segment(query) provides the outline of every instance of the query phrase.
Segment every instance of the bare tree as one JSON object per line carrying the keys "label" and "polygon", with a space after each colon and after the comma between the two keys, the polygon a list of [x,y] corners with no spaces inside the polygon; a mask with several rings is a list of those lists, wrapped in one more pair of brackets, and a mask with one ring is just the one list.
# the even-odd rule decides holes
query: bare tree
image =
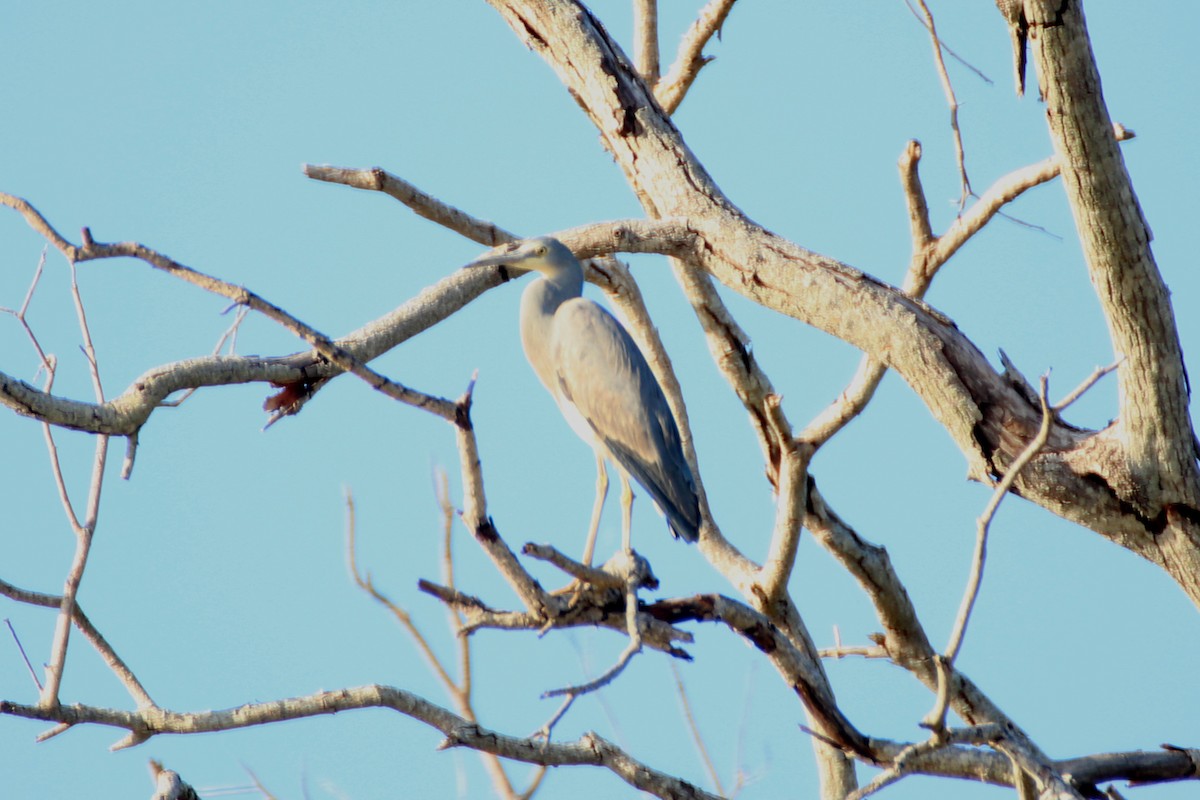
{"label": "bare tree", "polygon": [[[637,591],[657,585],[645,560],[592,568],[547,545],[515,546],[490,516],[472,410],[473,384],[453,400],[407,386],[371,365],[377,358],[461,311],[480,295],[514,277],[502,269],[451,274],[393,311],[337,339],[259,294],[185,264],[144,243],[68,239],[31,201],[0,194],[0,199],[71,264],[129,257],[277,323],[311,348],[286,356],[214,354],[152,367],[115,397],[105,393],[80,294],[75,305],[92,376],[94,400],[73,400],[54,392],[56,365],[27,321],[28,298],[11,310],[37,352],[44,383],[39,387],[0,372],[0,403],[43,424],[59,492],[77,542],[60,594],[45,594],[0,580],[0,591],[10,600],[59,610],[45,677],[37,702],[0,701],[0,714],[53,723],[49,736],[79,725],[107,725],[127,732],[117,747],[135,746],[162,734],[214,732],[370,707],[393,709],[441,732],[444,747],[479,751],[498,796],[528,798],[542,786],[546,767],[569,766],[606,769],[638,790],[663,798],[732,795],[714,779],[715,794],[595,733],[565,741],[554,734],[578,698],[634,676],[622,669],[635,658],[686,659],[700,622],[726,629],[752,647],[791,692],[816,755],[823,798],[863,798],[913,774],[1014,786],[1021,798],[1115,798],[1114,781],[1161,782],[1197,778],[1200,751],[1182,746],[1056,759],[957,664],[984,573],[990,527],[1000,502],[1013,493],[1148,560],[1200,606],[1200,478],[1185,367],[1172,305],[1150,248],[1151,236],[1121,154],[1121,143],[1133,136],[1109,117],[1080,2],[998,2],[997,31],[1008,25],[1020,92],[1029,55],[1054,152],[978,190],[968,177],[955,96],[933,16],[922,0],[912,9],[925,25],[950,107],[961,193],[960,213],[944,231],[935,231],[919,174],[921,145],[909,141],[898,162],[912,238],[912,256],[901,287],[768,231],[745,214],[688,147],[672,117],[707,62],[703,49],[727,22],[734,0],[711,0],[700,10],[669,65],[660,59],[657,3],[635,0],[631,58],[591,10],[575,1],[491,0],[518,40],[547,63],[595,130],[642,207],[643,217],[582,225],[555,234],[588,264],[588,278],[608,294],[655,369],[680,424],[706,519],[697,549],[715,573],[707,592],[652,600]],[[452,659],[440,654],[409,609],[387,597],[357,560],[353,501],[348,504],[349,555],[355,582],[401,622],[430,666],[453,708],[408,688],[377,683],[211,711],[174,711],[160,705],[77,602],[97,528],[109,443],[123,441],[126,477],[130,476],[145,423],[182,391],[247,383],[273,383],[268,424],[304,425],[293,417],[343,373],[350,373],[388,397],[445,420],[455,433],[462,487],[460,521],[519,601],[506,609],[456,573],[451,538],[456,514],[445,482],[438,487],[444,525],[440,577],[416,565],[422,591],[444,603],[456,644]],[[992,490],[977,522],[974,564],[947,644],[938,646],[889,555],[838,513],[809,468],[818,453],[866,410],[889,369],[920,399],[966,460],[969,477]],[[942,268],[1017,197],[1049,181],[1062,186],[1111,339],[1114,361],[1069,391],[1031,382],[1007,359],[999,372],[955,322],[922,300]],[[709,507],[679,382],[631,272],[616,254],[665,255],[697,318],[714,361],[749,418],[776,503],[770,537],[729,533]],[[586,626],[606,627],[629,639],[620,659],[593,681],[564,682],[556,708],[532,735],[482,721],[473,692],[472,636],[482,630],[554,632]],[[807,423],[794,424],[717,285],[849,344],[863,353],[856,372],[835,402]],[[887,660],[928,690],[927,738],[897,741],[862,727],[829,680],[822,659],[850,655]],[[870,643],[818,649],[792,584],[802,529],[857,583],[881,630]],[[539,231],[509,231],[460,210],[383,169],[307,166],[309,178],[384,194],[464,238],[490,248]],[[62,683],[73,627],[87,639],[124,685],[135,708],[63,703]],[[72,502],[54,444],[62,429],[95,434],[92,480],[83,506]],[[1066,408],[1109,372],[1116,375],[1118,404],[1112,424],[1094,431],[1064,421]],[[577,583],[567,591],[548,591],[530,566],[545,561]],[[512,777],[510,761],[539,767],[527,780]]]}

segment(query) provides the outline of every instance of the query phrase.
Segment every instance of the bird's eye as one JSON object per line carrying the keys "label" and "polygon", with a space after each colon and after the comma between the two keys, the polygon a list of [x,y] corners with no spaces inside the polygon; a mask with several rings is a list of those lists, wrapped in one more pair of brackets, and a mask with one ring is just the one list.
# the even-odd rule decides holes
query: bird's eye
{"label": "bird's eye", "polygon": [[543,244],[536,249],[536,254],[539,256],[543,256],[547,253],[547,249]]}

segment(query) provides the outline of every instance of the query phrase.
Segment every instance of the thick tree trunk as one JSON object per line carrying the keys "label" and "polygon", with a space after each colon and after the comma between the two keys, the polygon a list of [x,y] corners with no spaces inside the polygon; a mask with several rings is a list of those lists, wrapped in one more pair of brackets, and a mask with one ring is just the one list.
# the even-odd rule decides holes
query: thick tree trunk
{"label": "thick tree trunk", "polygon": [[1144,520],[1144,548],[1159,552],[1154,560],[1164,566],[1198,604],[1200,600],[1200,491],[1196,443],[1188,410],[1189,388],[1169,294],[1156,265],[1150,245],[1152,236],[1144,218],[1108,117],[1081,2],[1030,0],[1024,10],[1051,138],[1061,163],[1061,176],[1094,287],[1106,319],[1116,356],[1123,359],[1118,371],[1120,415],[1114,428],[1105,433],[1115,447],[1102,475],[1119,498]]}

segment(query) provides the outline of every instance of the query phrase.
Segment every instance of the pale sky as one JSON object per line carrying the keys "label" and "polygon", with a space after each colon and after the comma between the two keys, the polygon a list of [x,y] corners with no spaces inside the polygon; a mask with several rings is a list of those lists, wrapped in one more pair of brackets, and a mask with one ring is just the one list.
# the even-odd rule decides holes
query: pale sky
{"label": "pale sky", "polygon": [[[174,4],[11,3],[0,27],[7,79],[0,83],[0,190],[28,198],[69,239],[86,224],[98,241],[139,240],[195,268],[248,287],[330,335],[346,333],[392,309],[482,250],[386,198],[306,180],[302,162],[385,168],[466,211],[527,235],[642,213],[596,133],[552,73],[484,3]],[[418,578],[439,578],[440,529],[432,472],[444,467],[459,498],[453,430],[343,377],[295,417],[262,433],[264,385],[204,390],[145,426],[132,480],[118,479],[124,443],[114,442],[96,540],[79,601],[164,708],[202,711],[378,681],[449,704],[416,650],[385,612],[354,587],[345,568],[343,491],[355,492],[361,560],[381,588],[411,611],[444,657],[454,654],[441,606],[415,589]],[[901,281],[911,247],[895,163],[910,137],[923,142],[922,175],[938,231],[954,218],[958,188],[946,108],[925,31],[900,3],[739,3],[675,121],[723,190],[753,218],[794,241],[891,282]],[[1169,578],[1135,556],[1014,497],[1005,502],[993,530],[983,591],[958,664],[1053,757],[1198,743],[1200,616]],[[6,798],[149,796],[148,758],[179,771],[205,795],[250,783],[249,768],[280,798],[490,797],[476,754],[434,751],[441,734],[394,712],[364,711],[210,736],[164,738],[111,754],[121,732],[91,726],[34,744],[44,725],[0,717],[0,770]],[[581,549],[593,493],[593,457],[562,420],[519,352],[517,286],[503,286],[375,363],[387,375],[427,392],[455,397],[479,369],[474,411],[491,513],[509,543],[548,541],[571,553]],[[900,378],[888,376],[869,411],[820,454],[812,469],[828,502],[868,540],[886,545],[936,645],[945,642],[962,594],[985,488],[965,482],[965,459]],[[1054,183],[1030,192],[989,227],[946,268],[927,297],[998,364],[999,347],[1031,378],[1051,368],[1051,395],[1062,396],[1112,354],[1060,187]],[[1140,10],[1109,0],[1087,6],[1111,115],[1139,135],[1123,147],[1193,366],[1200,344],[1200,279],[1195,271],[1197,7],[1187,2]],[[694,663],[678,665],[726,788],[740,767],[750,778],[741,798],[812,797],[817,782],[800,706],[766,663],[722,628],[695,627]],[[774,509],[755,440],[741,408],[714,368],[696,323],[662,258],[630,258],[683,385],[710,502],[727,535],[753,555],[766,548]],[[109,396],[154,366],[209,353],[230,320],[223,301],[129,261],[85,263],[79,277]],[[970,175],[976,190],[1051,153],[1040,104],[1014,96],[1007,34],[992,3],[931,3],[945,40],[993,84],[951,61]],[[526,736],[556,709],[539,693],[605,670],[624,643],[606,631],[476,636],[476,693],[482,724]],[[2,412],[0,578],[40,591],[60,593],[74,544],[55,492],[39,424]],[[555,734],[566,741],[592,728],[652,765],[712,789],[685,727],[667,657],[647,651],[612,688],[579,702]],[[802,425],[842,391],[858,360],[852,348],[724,292],[794,423]],[[845,712],[865,734],[915,741],[933,698],[906,673],[879,661],[847,660],[826,664]],[[879,624],[856,585],[805,535],[791,590],[819,646],[866,643]],[[60,358],[56,392],[91,400],[63,259],[51,253],[28,317],[44,348]],[[657,597],[734,591],[641,502],[635,513],[635,543],[663,581]],[[12,212],[0,214],[0,307],[21,304],[44,243]],[[132,708],[130,699],[83,640],[73,638],[62,701]],[[516,602],[460,525],[454,532],[462,587],[501,607]],[[636,797],[607,771],[555,770],[538,797]],[[1000,789],[911,778],[878,795],[889,800],[1011,797]],[[54,614],[4,601],[3,609],[36,664],[48,658]],[[35,383],[36,356],[16,321],[0,316],[0,370]],[[303,346],[267,320],[250,318],[239,335],[239,353],[287,354]],[[94,438],[65,432],[57,436],[73,498],[83,503]],[[8,634],[0,651],[0,697],[32,703],[37,693]],[[1101,427],[1115,414],[1115,383],[1101,384],[1067,415],[1077,425]],[[700,3],[663,2],[663,53],[669,54]],[[629,4],[603,1],[591,6],[628,50]],[[1127,790],[1130,799],[1194,798],[1195,784]],[[601,554],[620,544],[614,491],[602,529]]]}

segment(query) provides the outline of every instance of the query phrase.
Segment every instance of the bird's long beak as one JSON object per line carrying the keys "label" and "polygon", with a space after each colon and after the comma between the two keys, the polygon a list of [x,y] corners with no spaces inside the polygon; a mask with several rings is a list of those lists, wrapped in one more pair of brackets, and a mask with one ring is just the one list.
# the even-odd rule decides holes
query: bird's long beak
{"label": "bird's long beak", "polygon": [[475,268],[499,266],[507,263],[512,259],[508,259],[502,254],[497,254],[485,253],[463,266],[463,269],[471,269]]}
{"label": "bird's long beak", "polygon": [[511,266],[518,266],[521,260],[519,255],[515,254],[517,243],[513,242],[496,247],[484,253],[465,265],[463,269],[506,265]]}

